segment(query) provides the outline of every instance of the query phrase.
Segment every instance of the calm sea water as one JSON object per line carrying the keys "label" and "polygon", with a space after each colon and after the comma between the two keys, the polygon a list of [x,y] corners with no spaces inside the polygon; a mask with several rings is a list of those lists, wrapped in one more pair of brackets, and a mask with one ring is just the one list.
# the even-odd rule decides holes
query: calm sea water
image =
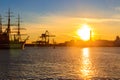
{"label": "calm sea water", "polygon": [[54,49],[51,47],[27,47],[23,50],[16,49],[6,50],[0,50],[0,79],[6,79],[19,80],[17,79],[24,80],[31,79],[35,80],[46,79],[90,79],[88,78],[95,79],[101,79],[105,78],[114,79],[120,79],[120,48],[118,47],[109,47],[85,48],[67,47],[57,47]]}

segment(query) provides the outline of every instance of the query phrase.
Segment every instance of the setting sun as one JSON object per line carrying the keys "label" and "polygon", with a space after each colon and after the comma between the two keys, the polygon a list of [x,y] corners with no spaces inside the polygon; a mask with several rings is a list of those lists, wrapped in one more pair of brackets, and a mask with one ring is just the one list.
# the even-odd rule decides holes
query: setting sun
{"label": "setting sun", "polygon": [[77,32],[78,36],[80,36],[81,39],[85,41],[88,41],[90,38],[90,30],[91,30],[89,26],[85,24],[83,25],[82,26],[80,29],[79,28]]}

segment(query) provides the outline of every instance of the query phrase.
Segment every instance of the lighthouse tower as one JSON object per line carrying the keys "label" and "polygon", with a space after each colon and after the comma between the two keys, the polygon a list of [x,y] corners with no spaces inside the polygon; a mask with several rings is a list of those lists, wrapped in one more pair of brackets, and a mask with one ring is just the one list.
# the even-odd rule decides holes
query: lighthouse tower
{"label": "lighthouse tower", "polygon": [[90,41],[92,41],[92,30],[90,30]]}

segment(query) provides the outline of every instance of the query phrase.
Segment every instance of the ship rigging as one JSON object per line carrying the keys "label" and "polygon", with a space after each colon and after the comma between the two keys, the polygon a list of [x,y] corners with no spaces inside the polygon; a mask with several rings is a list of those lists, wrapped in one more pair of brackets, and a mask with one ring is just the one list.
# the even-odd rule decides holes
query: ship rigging
{"label": "ship rigging", "polygon": [[20,15],[18,15],[18,22],[17,20],[18,23],[17,24],[17,29],[16,27],[17,31],[13,36],[12,32],[13,33],[11,29],[11,26],[16,26],[16,25],[12,24],[11,23],[11,16],[12,18],[11,13],[9,8],[8,12],[8,16],[6,17],[8,17],[8,21],[6,25],[4,25],[8,27],[4,30],[6,31],[3,31],[2,26],[3,26],[2,22],[2,18],[0,15],[0,49],[8,49],[15,48],[13,49],[17,48],[15,49],[22,48],[23,49],[27,39],[29,38],[29,35],[26,39],[22,40],[21,41],[21,36],[20,29],[21,31],[20,24]]}

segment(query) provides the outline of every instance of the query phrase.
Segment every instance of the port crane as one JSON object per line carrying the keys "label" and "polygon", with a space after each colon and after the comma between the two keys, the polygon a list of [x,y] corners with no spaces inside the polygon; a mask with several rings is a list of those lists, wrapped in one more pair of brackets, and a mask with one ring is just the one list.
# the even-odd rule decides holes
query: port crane
{"label": "port crane", "polygon": [[38,40],[37,43],[44,45],[49,45],[50,39],[50,37],[55,37],[55,35],[50,35],[49,31],[47,30],[46,29],[45,33],[42,33],[39,38],[42,40]]}

